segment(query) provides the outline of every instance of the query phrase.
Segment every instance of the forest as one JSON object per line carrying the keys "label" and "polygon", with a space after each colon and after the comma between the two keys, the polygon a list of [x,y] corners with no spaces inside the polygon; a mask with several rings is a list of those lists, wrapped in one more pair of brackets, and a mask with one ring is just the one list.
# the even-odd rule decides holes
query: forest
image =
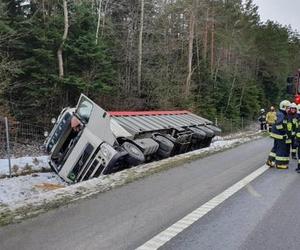
{"label": "forest", "polygon": [[86,94],[106,110],[175,110],[186,109],[211,119],[256,119],[259,110],[278,103],[286,94],[286,78],[300,66],[300,35],[291,28],[272,21],[262,22],[258,13],[258,7],[250,0],[65,0],[0,0],[0,115],[19,121],[41,124],[49,123],[50,117],[58,115],[63,107],[75,105],[80,93]]}

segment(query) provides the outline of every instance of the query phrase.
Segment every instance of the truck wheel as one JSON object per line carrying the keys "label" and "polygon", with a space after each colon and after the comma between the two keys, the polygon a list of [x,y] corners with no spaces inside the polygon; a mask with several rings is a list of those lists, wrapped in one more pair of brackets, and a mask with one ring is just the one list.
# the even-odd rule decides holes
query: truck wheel
{"label": "truck wheel", "polygon": [[128,142],[124,142],[122,145],[122,146],[128,154],[129,158],[128,156],[127,159],[129,164],[135,166],[140,164],[144,162],[145,161],[145,157],[141,150],[135,145],[132,143]]}
{"label": "truck wheel", "polygon": [[209,147],[212,141],[212,138],[214,137],[208,137],[210,138],[206,138],[204,141],[204,145],[202,146],[206,147]]}
{"label": "truck wheel", "polygon": [[159,145],[159,151],[160,149],[167,152],[171,152],[174,146],[174,143],[172,142],[168,139],[163,136],[159,135],[153,135],[153,140],[155,140]]}
{"label": "truck wheel", "polygon": [[167,151],[160,149],[158,149],[156,153],[159,158],[164,159],[170,157],[171,153],[171,151]]}
{"label": "truck wheel", "polygon": [[189,128],[193,133],[192,137],[198,140],[202,140],[206,137],[206,133],[202,130],[199,129],[195,127],[191,127]]}
{"label": "truck wheel", "polygon": [[205,126],[198,126],[197,128],[205,132],[206,133],[206,137],[214,137],[215,133],[214,135],[214,131],[209,128]]}
{"label": "truck wheel", "polygon": [[213,125],[206,125],[207,127],[213,131],[215,135],[220,135],[222,131],[221,129]]}

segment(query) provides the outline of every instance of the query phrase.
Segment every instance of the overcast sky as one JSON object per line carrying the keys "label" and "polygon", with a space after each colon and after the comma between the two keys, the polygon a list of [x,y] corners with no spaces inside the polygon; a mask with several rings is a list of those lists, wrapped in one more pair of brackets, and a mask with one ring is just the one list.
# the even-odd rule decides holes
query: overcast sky
{"label": "overcast sky", "polygon": [[265,21],[269,19],[277,22],[284,25],[291,25],[294,30],[298,30],[300,33],[300,0],[254,0],[254,2],[259,8],[259,12],[262,21]]}

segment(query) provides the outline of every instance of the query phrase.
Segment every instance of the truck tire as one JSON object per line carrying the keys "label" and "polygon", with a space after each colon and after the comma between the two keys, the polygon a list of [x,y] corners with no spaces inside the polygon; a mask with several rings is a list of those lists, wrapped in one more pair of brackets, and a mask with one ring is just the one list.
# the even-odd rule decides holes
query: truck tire
{"label": "truck tire", "polygon": [[212,137],[209,137],[205,139],[203,145],[205,147],[209,147],[212,141]]}
{"label": "truck tire", "polygon": [[193,133],[192,137],[198,140],[202,140],[206,137],[206,133],[202,130],[195,127],[191,127],[189,128]]}
{"label": "truck tire", "polygon": [[167,151],[160,149],[156,152],[156,154],[160,159],[164,159],[170,157],[171,153],[171,151]]}
{"label": "truck tire", "polygon": [[207,127],[213,131],[215,135],[220,135],[222,131],[221,129],[213,125],[206,125]]}
{"label": "truck tire", "polygon": [[129,164],[135,166],[140,164],[144,162],[145,161],[145,157],[141,150],[135,145],[133,143],[127,142],[125,142],[121,145],[128,154],[127,160]]}
{"label": "truck tire", "polygon": [[197,128],[205,132],[206,133],[206,137],[211,137],[211,138],[215,136],[214,131],[211,129],[205,126],[197,126]]}
{"label": "truck tire", "polygon": [[153,135],[153,140],[154,140],[159,144],[159,148],[157,152],[160,150],[167,151],[165,152],[170,152],[172,151],[174,147],[174,143],[165,137],[161,135],[156,134],[158,135]]}

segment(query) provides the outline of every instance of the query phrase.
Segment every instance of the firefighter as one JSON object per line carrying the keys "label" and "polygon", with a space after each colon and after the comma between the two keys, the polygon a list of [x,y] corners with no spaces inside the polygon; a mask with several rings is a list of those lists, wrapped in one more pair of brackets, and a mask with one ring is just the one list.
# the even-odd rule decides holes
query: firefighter
{"label": "firefighter", "polygon": [[265,110],[263,109],[260,110],[260,116],[259,114],[258,120],[260,123],[260,129],[261,131],[266,130],[267,130],[266,119]]}
{"label": "firefighter", "polygon": [[272,129],[272,125],[275,123],[276,119],[276,112],[274,106],[272,106],[271,105],[270,110],[267,114],[266,117],[266,121],[268,125],[268,130],[270,133]]}
{"label": "firefighter", "polygon": [[291,147],[292,156],[293,159],[296,159],[297,148],[295,139],[296,131],[298,127],[297,110],[297,106],[295,103],[291,103],[288,110],[287,128],[288,140],[287,138],[287,143],[291,145],[289,148],[289,151]]}
{"label": "firefighter", "polygon": [[287,137],[287,111],[289,107],[290,103],[289,101],[285,100],[281,102],[279,106],[279,110],[276,115],[276,121],[273,125],[272,127],[272,131],[270,135],[274,140],[274,144],[272,149],[270,153],[266,164],[270,166],[271,167],[275,167],[279,169],[286,169],[288,168],[289,158],[289,153],[288,146],[291,146],[290,145],[286,143]]}
{"label": "firefighter", "polygon": [[298,161],[297,167],[296,170],[299,174],[300,172],[300,124],[299,126],[300,122],[300,104],[298,104],[297,107],[297,114],[298,122],[298,126],[296,130],[295,145],[297,147]]}

